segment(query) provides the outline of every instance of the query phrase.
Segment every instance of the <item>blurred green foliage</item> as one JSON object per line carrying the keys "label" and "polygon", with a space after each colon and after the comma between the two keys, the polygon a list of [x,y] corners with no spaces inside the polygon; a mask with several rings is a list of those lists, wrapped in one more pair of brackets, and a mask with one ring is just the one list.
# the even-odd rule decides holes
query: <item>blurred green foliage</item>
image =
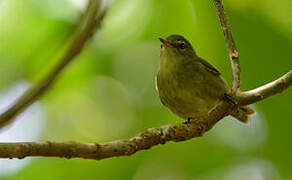
{"label": "blurred green foliage", "polygon": [[[45,116],[43,120],[45,124],[41,140],[101,142],[130,137],[150,127],[182,122],[162,106],[154,87],[154,78],[158,69],[160,44],[157,38],[176,33],[185,35],[193,44],[198,54],[208,60],[218,68],[230,83],[231,72],[226,48],[212,0],[187,0],[183,1],[171,0],[117,0],[112,3],[102,28],[79,56],[60,77],[54,87],[40,101],[43,105]],[[291,109],[292,91],[288,90],[281,95],[277,95],[255,105],[258,112],[251,125],[243,125],[231,119],[225,119],[203,137],[180,143],[171,143],[138,153],[130,157],[113,158],[108,160],[96,161],[78,159],[68,160],[56,158],[34,158],[19,171],[2,177],[0,179],[94,179],[173,180],[246,179],[292,179],[291,163],[292,159],[291,127],[292,123]],[[71,0],[0,0],[0,93],[8,89],[14,84],[21,81],[33,83],[42,77],[56,62],[56,57],[60,48],[74,27],[81,12]],[[224,0],[225,6],[240,55],[244,90],[254,88],[275,79],[291,69],[292,35],[292,0],[257,0]],[[5,166],[4,162],[0,162],[1,166]]]}

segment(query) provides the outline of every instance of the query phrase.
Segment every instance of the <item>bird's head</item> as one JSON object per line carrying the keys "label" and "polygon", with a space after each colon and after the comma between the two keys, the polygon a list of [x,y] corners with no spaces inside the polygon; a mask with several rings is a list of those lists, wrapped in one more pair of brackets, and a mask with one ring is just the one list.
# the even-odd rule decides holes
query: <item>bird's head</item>
{"label": "bird's head", "polygon": [[175,59],[188,58],[192,57],[197,56],[192,46],[187,39],[180,35],[178,35],[174,34],[176,35],[171,35],[166,38],[167,39],[159,38],[162,44],[161,47],[161,54],[164,55],[164,54],[168,56],[174,56]]}

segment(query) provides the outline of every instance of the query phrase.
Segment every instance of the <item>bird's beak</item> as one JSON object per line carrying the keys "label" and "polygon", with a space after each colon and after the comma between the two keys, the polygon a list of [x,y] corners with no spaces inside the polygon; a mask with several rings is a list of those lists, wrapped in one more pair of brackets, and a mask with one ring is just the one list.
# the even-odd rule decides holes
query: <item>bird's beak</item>
{"label": "bird's beak", "polygon": [[162,38],[159,38],[159,39],[165,48],[166,47],[173,47],[168,41]]}

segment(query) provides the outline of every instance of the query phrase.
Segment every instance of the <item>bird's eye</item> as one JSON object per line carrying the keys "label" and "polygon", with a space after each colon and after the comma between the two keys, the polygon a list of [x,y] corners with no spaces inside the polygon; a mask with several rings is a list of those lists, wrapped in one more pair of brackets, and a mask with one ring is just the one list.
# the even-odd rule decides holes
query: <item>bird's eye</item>
{"label": "bird's eye", "polygon": [[182,43],[179,45],[180,49],[185,49],[186,48],[185,43]]}
{"label": "bird's eye", "polygon": [[163,45],[160,45],[161,48],[163,48]]}

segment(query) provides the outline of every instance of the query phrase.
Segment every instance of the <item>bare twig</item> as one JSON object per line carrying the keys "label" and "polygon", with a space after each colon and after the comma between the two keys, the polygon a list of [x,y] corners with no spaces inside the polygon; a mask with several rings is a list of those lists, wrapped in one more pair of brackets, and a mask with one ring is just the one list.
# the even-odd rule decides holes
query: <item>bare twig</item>
{"label": "bare twig", "polygon": [[179,124],[171,126],[170,125],[153,128],[151,128],[140,134],[132,138],[105,143],[94,144],[71,142],[51,142],[39,143],[35,142],[15,143],[0,143],[0,158],[23,158],[29,156],[61,157],[70,158],[77,158],[94,159],[98,160],[106,158],[124,156],[130,156],[138,151],[148,149],[159,144],[164,144],[169,141],[179,142],[180,141],[184,141],[196,137],[200,137],[207,131],[212,128],[213,125],[228,114],[232,110],[232,106],[228,103],[222,102],[216,110],[212,111],[207,118],[195,124]]}
{"label": "bare twig", "polygon": [[53,84],[58,76],[70,62],[72,62],[74,58],[79,54],[87,41],[95,32],[95,28],[100,26],[101,21],[103,18],[103,14],[97,18],[98,11],[100,8],[100,0],[90,0],[86,13],[80,23],[77,27],[74,33],[73,37],[74,37],[72,42],[64,54],[60,59],[58,64],[53,68],[51,72],[46,76],[38,83],[33,86],[29,89],[10,106],[5,112],[0,115],[0,128],[1,128],[11,123],[15,117],[23,111],[30,105],[34,102],[48,90]]}
{"label": "bare twig", "polygon": [[237,101],[239,104],[240,105],[247,105],[252,104],[267,98],[278,93],[280,93],[282,92],[291,86],[292,86],[292,70],[290,70],[290,71],[278,79],[274,81],[255,89],[249,91],[243,92],[241,92],[236,95]]}
{"label": "bare twig", "polygon": [[291,71],[282,77],[270,83],[253,90],[248,91],[244,92],[241,91],[241,71],[238,52],[236,48],[229,23],[223,5],[222,0],[213,0],[215,5],[220,22],[221,26],[224,36],[227,48],[229,52],[230,59],[232,67],[232,73],[233,77],[232,86],[232,92],[234,97],[237,101],[238,105],[248,105],[264,99],[277,93],[279,93],[291,86],[292,80],[292,75]]}
{"label": "bare twig", "polygon": [[214,0],[214,2],[217,12],[220,22],[221,26],[229,53],[229,55],[232,67],[232,73],[233,77],[232,86],[232,92],[235,94],[241,90],[241,70],[239,60],[239,56],[233,39],[232,34],[230,27],[224,8],[222,1],[223,0]]}

